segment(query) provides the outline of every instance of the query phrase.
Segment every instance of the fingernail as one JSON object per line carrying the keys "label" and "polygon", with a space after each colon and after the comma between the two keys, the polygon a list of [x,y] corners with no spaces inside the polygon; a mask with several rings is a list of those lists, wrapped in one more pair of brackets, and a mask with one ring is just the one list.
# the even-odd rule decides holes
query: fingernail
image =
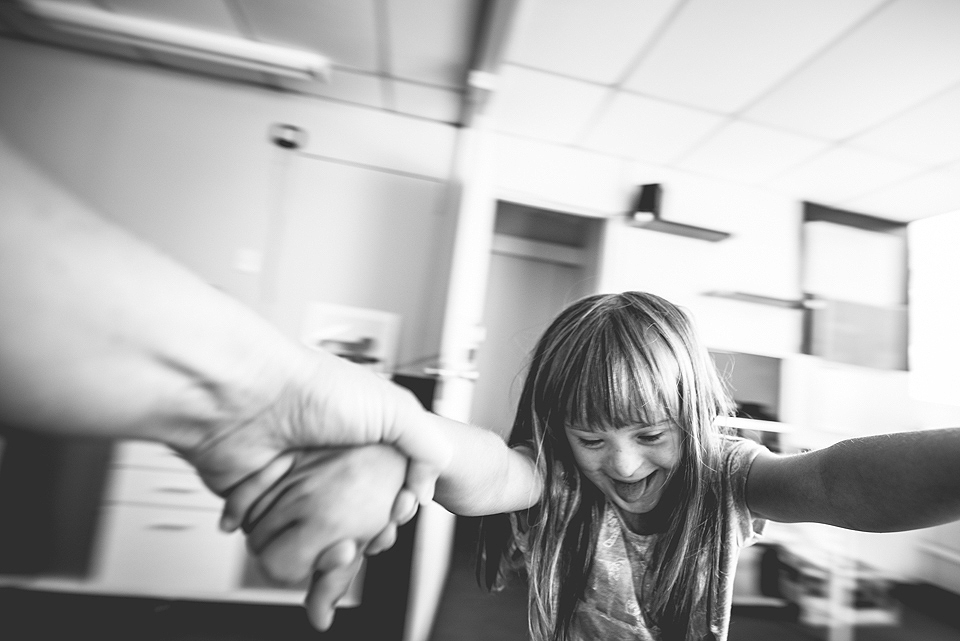
{"label": "fingernail", "polygon": [[220,526],[221,531],[229,533],[234,531],[238,525],[237,521],[231,517],[224,516],[220,521],[219,528]]}

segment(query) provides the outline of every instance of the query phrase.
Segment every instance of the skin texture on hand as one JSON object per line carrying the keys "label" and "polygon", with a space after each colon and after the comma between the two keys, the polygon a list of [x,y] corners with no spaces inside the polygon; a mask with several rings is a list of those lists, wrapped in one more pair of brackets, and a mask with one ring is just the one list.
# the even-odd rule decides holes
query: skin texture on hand
{"label": "skin texture on hand", "polygon": [[305,351],[297,367],[288,372],[277,396],[262,407],[241,412],[226,411],[227,420],[209,431],[203,440],[181,452],[198,470],[209,487],[224,496],[248,475],[264,468],[284,452],[299,448],[358,445],[377,443],[391,444],[410,458],[405,484],[423,502],[431,499],[439,472],[447,466],[450,456],[450,447],[441,430],[426,418],[429,414],[409,391],[361,367],[327,353]]}
{"label": "skin texture on hand", "polygon": [[390,446],[372,445],[353,448],[329,448],[296,452],[291,469],[254,504],[243,523],[249,549],[258,556],[268,577],[293,584],[311,575],[319,554],[332,544],[345,538],[366,542],[374,538],[390,524],[395,500],[404,480],[406,459]]}
{"label": "skin texture on hand", "polygon": [[242,523],[251,552],[257,556],[266,574],[279,581],[296,583],[312,575],[312,583],[305,602],[312,625],[325,630],[332,622],[336,602],[343,596],[357,572],[368,544],[375,545],[382,551],[392,545],[396,535],[395,511],[399,508],[410,510],[409,494],[401,493],[407,460],[391,446],[372,445],[359,447],[304,450],[281,457],[237,487],[227,499],[235,510],[238,503],[251,504]]}

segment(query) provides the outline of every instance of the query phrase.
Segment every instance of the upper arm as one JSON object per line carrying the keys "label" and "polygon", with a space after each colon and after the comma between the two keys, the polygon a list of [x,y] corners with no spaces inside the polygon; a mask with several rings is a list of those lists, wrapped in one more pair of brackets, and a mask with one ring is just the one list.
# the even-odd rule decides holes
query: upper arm
{"label": "upper arm", "polygon": [[815,452],[792,455],[781,455],[764,450],[755,457],[748,474],[746,493],[747,505],[751,512],[759,517],[781,522],[824,521],[827,500]]}

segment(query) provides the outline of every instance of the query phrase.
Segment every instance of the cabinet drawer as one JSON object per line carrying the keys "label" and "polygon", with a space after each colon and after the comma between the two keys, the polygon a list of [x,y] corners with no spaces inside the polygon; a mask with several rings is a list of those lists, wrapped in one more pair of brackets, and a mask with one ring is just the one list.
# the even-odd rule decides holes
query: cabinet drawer
{"label": "cabinet drawer", "polygon": [[163,444],[150,441],[138,441],[129,440],[117,442],[114,451],[113,465],[120,467],[131,466],[164,469],[187,472],[193,472],[194,468],[180,457],[175,451]]}
{"label": "cabinet drawer", "polygon": [[218,510],[222,508],[223,500],[206,487],[195,472],[178,472],[140,468],[116,468],[112,471],[105,498],[110,503],[133,503],[172,507],[185,507]]}
{"label": "cabinet drawer", "polygon": [[238,587],[244,556],[244,541],[241,533],[225,534],[218,530],[218,513],[199,510],[182,510],[134,505],[110,505],[103,508],[97,550],[94,561],[97,581],[110,588],[139,594],[178,595],[229,591]]}

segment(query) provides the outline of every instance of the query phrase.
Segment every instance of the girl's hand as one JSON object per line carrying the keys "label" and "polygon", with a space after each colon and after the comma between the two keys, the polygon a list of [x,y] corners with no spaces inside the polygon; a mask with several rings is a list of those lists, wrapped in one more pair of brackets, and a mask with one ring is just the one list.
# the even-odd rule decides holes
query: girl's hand
{"label": "girl's hand", "polygon": [[337,542],[348,540],[359,550],[371,554],[386,550],[395,542],[397,526],[412,518],[418,506],[411,492],[401,489],[407,461],[391,446],[376,445],[352,448],[331,448],[303,451],[282,456],[234,489],[227,498],[223,520],[229,525],[240,522],[248,536],[247,545],[259,559],[270,578],[291,583],[301,581],[316,570],[329,571],[332,566],[353,562],[350,558],[336,564],[320,555]]}

